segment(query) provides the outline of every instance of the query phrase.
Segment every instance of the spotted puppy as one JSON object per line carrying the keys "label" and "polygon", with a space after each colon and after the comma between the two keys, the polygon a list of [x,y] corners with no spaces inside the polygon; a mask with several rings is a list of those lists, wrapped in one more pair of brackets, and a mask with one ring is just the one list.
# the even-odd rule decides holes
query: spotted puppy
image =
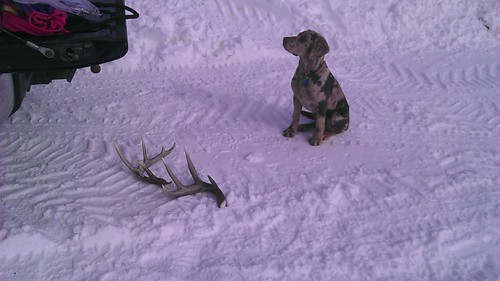
{"label": "spotted puppy", "polygon": [[[347,130],[349,125],[349,106],[342,90],[338,82],[330,72],[324,59],[324,55],[328,53],[330,49],[324,37],[312,30],[308,30],[300,33],[294,37],[285,37],[283,40],[284,49],[296,56],[299,56],[299,63],[291,82],[291,86],[294,94],[293,103],[294,105],[291,125],[282,133],[286,137],[294,137],[298,131],[304,131],[315,129],[315,133],[309,141],[311,145],[317,146],[329,137]],[[300,113],[315,121],[311,123],[299,125]],[[304,107],[311,112],[302,111],[302,107]]]}

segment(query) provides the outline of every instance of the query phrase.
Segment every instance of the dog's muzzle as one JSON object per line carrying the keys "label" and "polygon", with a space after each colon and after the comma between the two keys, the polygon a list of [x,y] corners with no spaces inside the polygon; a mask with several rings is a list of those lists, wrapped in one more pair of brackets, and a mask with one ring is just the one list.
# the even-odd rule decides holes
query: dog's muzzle
{"label": "dog's muzzle", "polygon": [[296,37],[284,37],[283,40],[283,45],[284,49],[296,56],[298,55],[294,53],[293,54],[292,50],[294,46],[295,45],[292,45],[295,38]]}
{"label": "dog's muzzle", "polygon": [[283,46],[286,50],[288,45],[289,45],[293,38],[291,37],[284,37],[283,40]]}

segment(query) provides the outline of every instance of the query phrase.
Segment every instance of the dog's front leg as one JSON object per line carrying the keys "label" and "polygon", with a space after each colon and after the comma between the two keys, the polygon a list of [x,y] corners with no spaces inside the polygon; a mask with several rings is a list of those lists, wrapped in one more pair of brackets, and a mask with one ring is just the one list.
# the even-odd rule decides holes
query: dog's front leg
{"label": "dog's front leg", "polygon": [[315,146],[319,146],[322,142],[324,138],[325,125],[326,119],[326,101],[324,101],[319,104],[315,122],[316,131],[312,138],[309,141],[311,145]]}
{"label": "dog's front leg", "polygon": [[283,131],[283,135],[286,137],[290,137],[290,138],[295,136],[299,125],[300,115],[302,109],[302,105],[298,98],[294,95],[293,101],[294,107],[293,106],[292,120],[291,124],[288,128]]}

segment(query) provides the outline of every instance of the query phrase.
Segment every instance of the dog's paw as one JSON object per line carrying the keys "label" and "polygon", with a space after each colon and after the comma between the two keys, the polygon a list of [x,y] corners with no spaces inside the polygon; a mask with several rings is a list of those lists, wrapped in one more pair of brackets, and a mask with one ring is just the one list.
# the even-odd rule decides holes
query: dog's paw
{"label": "dog's paw", "polygon": [[309,143],[313,146],[318,146],[322,143],[323,139],[323,136],[318,134],[315,134],[309,141]]}
{"label": "dog's paw", "polygon": [[297,129],[295,129],[290,126],[291,127],[289,127],[283,131],[283,136],[290,138],[294,137],[296,135]]}

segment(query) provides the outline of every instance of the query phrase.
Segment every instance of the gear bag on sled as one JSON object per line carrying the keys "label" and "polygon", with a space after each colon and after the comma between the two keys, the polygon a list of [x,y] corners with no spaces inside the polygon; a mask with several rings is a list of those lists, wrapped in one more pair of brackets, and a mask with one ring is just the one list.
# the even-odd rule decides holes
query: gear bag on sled
{"label": "gear bag on sled", "polygon": [[139,14],[133,9],[125,5],[123,0],[0,0],[0,77],[0,83],[7,83],[11,86],[0,87],[5,93],[0,93],[0,99],[8,99],[12,96],[4,89],[13,89],[12,97],[14,105],[9,115],[15,112],[19,107],[26,91],[30,90],[30,85],[41,84],[47,84],[56,79],[65,79],[70,83],[78,68],[91,67],[92,72],[97,73],[101,70],[99,65],[123,57],[128,51],[126,20],[138,18]]}

